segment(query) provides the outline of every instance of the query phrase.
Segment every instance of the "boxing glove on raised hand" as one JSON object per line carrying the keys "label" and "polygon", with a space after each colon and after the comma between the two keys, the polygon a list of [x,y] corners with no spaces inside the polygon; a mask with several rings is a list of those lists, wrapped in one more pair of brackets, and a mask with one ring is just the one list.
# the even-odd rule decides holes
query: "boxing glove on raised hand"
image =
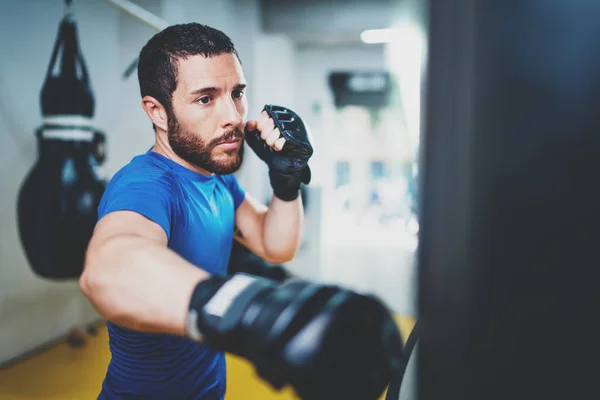
{"label": "boxing glove on raised hand", "polygon": [[295,278],[279,284],[269,280],[242,274],[227,278],[213,277],[198,284],[192,296],[189,313],[188,330],[190,336],[214,348],[246,358],[255,366],[259,375],[277,390],[290,384],[300,397],[306,400],[342,399],[375,400],[383,393],[399,363],[402,350],[402,341],[390,312],[376,297],[360,294],[334,286],[317,284]]}
{"label": "boxing glove on raised hand", "polygon": [[268,165],[270,180],[275,196],[286,201],[294,200],[298,197],[301,183],[308,184],[311,179],[311,172],[308,162],[313,153],[313,148],[310,140],[310,136],[306,126],[300,117],[293,111],[285,107],[273,105],[265,105],[264,109],[274,122],[275,127],[279,129],[281,136],[285,139],[285,143],[281,151],[277,151],[268,145],[261,137],[259,131],[246,131],[246,142],[260,159]]}

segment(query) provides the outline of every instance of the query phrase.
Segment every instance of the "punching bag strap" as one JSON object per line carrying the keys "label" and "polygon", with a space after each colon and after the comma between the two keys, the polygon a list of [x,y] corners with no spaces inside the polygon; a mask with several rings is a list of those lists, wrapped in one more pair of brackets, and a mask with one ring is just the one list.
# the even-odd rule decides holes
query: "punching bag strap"
{"label": "punching bag strap", "polygon": [[55,67],[59,50],[62,44],[62,60],[60,74],[65,75],[78,76],[77,71],[74,70],[76,64],[75,59],[79,64],[79,69],[81,73],[80,79],[86,86],[89,82],[87,67],[81,51],[77,37],[77,33],[72,10],[72,0],[65,0],[66,5],[65,14],[61,22],[60,27],[46,75],[46,80],[48,80],[52,74]]}
{"label": "punching bag strap", "polygon": [[41,97],[42,115],[47,116],[57,116],[74,115],[92,118],[94,111],[94,99],[93,92],[90,86],[88,72],[79,43],[77,27],[72,10],[71,1],[66,0],[65,14],[60,23],[58,33],[48,68],[44,85],[42,89]]}
{"label": "punching bag strap", "polygon": [[392,380],[388,389],[385,400],[398,400],[401,387],[408,364],[414,348],[419,336],[419,321],[417,320],[403,348],[401,359],[401,363]]}
{"label": "punching bag strap", "polygon": [[64,13],[65,17],[71,17],[73,13],[72,8],[72,0],[65,0],[65,9]]}
{"label": "punching bag strap", "polygon": [[[82,77],[81,79],[87,87],[89,81],[87,67],[84,59],[82,55],[82,52],[79,44],[79,40],[77,40],[77,36],[76,27],[74,26],[75,31],[73,36],[74,46],[74,54],[79,63],[80,68]],[[65,0],[68,9],[71,10],[72,0]],[[69,11],[71,18],[72,20],[72,12]]]}
{"label": "punching bag strap", "polygon": [[60,39],[63,35],[63,23],[61,23],[59,30],[58,36],[54,46],[49,65],[48,66],[47,72],[46,74],[45,81],[49,80],[52,74],[52,72],[56,64],[56,59],[61,45],[61,41]]}

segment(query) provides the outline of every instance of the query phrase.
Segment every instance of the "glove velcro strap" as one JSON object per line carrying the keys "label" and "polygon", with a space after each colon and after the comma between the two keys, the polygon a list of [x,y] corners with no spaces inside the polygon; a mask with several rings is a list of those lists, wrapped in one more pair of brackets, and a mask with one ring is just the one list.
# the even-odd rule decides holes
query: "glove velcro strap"
{"label": "glove velcro strap", "polygon": [[192,339],[205,341],[209,344],[224,351],[236,352],[236,340],[232,336],[236,335],[236,331],[240,324],[240,320],[249,304],[261,293],[274,287],[274,283],[266,279],[253,277],[243,274],[236,274],[229,279],[221,278],[211,278],[198,284],[192,296],[188,320],[188,331]]}
{"label": "glove velcro strap", "polygon": [[278,198],[284,201],[292,201],[298,198],[300,194],[301,179],[301,173],[295,174],[285,174],[277,172],[272,169],[269,172],[269,176],[274,195]]}

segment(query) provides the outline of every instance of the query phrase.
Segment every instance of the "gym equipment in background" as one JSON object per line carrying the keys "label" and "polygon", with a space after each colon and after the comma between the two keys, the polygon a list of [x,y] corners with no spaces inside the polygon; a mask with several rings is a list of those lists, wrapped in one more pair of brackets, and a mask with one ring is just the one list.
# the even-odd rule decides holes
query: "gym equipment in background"
{"label": "gym equipment in background", "polygon": [[41,106],[43,117],[43,124],[36,132],[38,144],[38,158],[20,188],[17,214],[20,239],[30,266],[38,276],[50,279],[77,279],[81,273],[86,249],[97,220],[97,208],[106,184],[100,166],[105,160],[105,134],[91,126],[94,112],[94,97],[84,59],[78,43],[77,28],[71,8],[71,1],[67,0],[65,16],[62,20],[41,94]]}
{"label": "gym equipment in background", "polygon": [[330,73],[328,77],[328,82],[334,98],[334,103],[336,107],[342,107],[350,105],[356,105],[374,108],[383,108],[389,105],[392,87],[390,72],[373,70],[375,71],[335,71]]}

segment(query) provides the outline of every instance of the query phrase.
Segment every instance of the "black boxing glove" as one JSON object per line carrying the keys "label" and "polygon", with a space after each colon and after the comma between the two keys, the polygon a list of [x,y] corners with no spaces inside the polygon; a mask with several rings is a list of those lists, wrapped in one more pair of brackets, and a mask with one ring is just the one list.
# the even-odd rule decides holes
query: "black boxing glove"
{"label": "black boxing glove", "polygon": [[194,291],[190,304],[188,330],[190,336],[218,350],[232,353],[247,359],[254,365],[259,375],[277,390],[290,384],[299,396],[306,400],[344,399],[373,400],[379,398],[389,383],[401,360],[402,341],[392,316],[382,302],[373,296],[363,295],[331,285],[322,285],[294,278],[280,285],[267,279],[238,274],[229,278],[213,277],[199,283]]}
{"label": "black boxing glove", "polygon": [[306,126],[300,117],[293,111],[285,107],[272,105],[265,105],[264,109],[273,120],[281,135],[286,141],[281,151],[277,151],[270,147],[261,137],[259,131],[252,131],[246,132],[246,140],[248,144],[258,157],[268,165],[270,181],[275,196],[286,201],[292,201],[298,197],[301,183],[308,184],[311,179],[311,171],[308,162],[313,153],[313,149]]}

